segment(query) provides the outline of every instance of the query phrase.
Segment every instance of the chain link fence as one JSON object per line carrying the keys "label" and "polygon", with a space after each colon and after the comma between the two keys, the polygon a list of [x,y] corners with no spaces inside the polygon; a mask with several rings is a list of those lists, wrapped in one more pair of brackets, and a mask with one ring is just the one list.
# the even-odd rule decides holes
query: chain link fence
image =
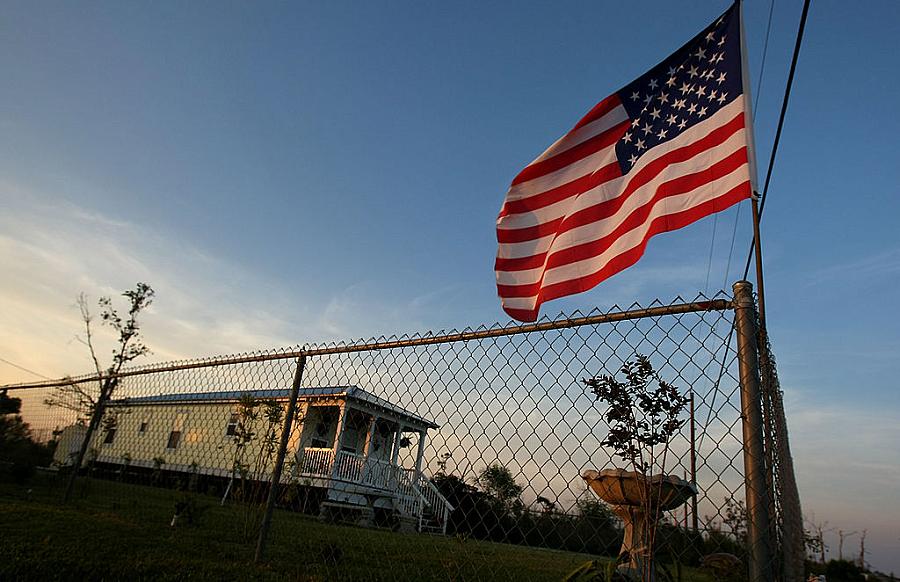
{"label": "chain link fence", "polygon": [[[70,507],[86,523],[98,514],[139,525],[116,539],[126,550],[154,552],[135,541],[178,535],[198,553],[229,551],[267,563],[274,577],[310,580],[560,580],[578,570],[577,579],[605,579],[644,550],[640,543],[622,545],[643,524],[655,522],[655,576],[680,580],[798,578],[789,564],[799,510],[773,360],[764,339],[765,443],[770,563],[754,571],[753,519],[748,517],[739,361],[732,300],[724,295],[573,315],[523,326],[494,326],[456,332],[387,338],[131,368],[117,377],[109,400],[98,403],[102,380],[92,376],[8,388],[6,398],[21,399],[20,414],[36,444],[37,469],[6,460],[5,471],[22,473],[0,488],[0,499],[26,495],[30,507]],[[609,404],[597,399],[585,382],[596,377],[626,378],[627,364],[647,360],[659,380],[677,389],[687,403],[656,467],[675,487],[652,481],[666,500],[643,506],[653,517],[637,515],[642,500],[627,501],[629,465],[601,442],[610,437]],[[66,536],[62,522],[46,525],[58,541]],[[88,435],[89,417],[100,406],[98,429]]]}
{"label": "chain link fence", "polygon": [[760,360],[762,409],[765,421],[765,443],[767,467],[767,480],[770,485],[771,500],[769,511],[773,518],[770,535],[776,549],[775,561],[782,566],[785,580],[802,579],[804,575],[804,559],[806,555],[805,536],[798,489],[795,477],[780,383],[770,342],[765,329],[758,327],[758,336]]}

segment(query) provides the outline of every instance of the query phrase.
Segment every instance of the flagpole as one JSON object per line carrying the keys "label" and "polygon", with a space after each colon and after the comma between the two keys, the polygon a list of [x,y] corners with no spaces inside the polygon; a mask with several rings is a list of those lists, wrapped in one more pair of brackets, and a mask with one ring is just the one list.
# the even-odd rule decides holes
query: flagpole
{"label": "flagpole", "polygon": [[750,166],[750,170],[752,189],[751,202],[754,239],[753,243],[756,262],[756,277],[760,328],[765,329],[765,298],[760,230],[760,220],[759,197],[757,190],[757,183],[758,179],[753,118],[752,104],[746,44],[746,35],[744,27],[743,10],[743,2],[736,0],[738,4],[741,40],[742,76],[744,90],[743,95],[745,102],[745,118],[748,131],[748,159]]}

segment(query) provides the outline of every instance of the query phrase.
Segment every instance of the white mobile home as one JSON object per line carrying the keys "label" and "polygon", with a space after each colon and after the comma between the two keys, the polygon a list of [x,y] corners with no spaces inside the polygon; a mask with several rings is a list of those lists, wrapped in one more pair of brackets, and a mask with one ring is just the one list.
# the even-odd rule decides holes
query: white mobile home
{"label": "white mobile home", "polygon": [[[320,512],[324,516],[333,511],[355,510],[363,523],[369,523],[377,510],[395,515],[403,527],[444,531],[452,508],[421,470],[428,430],[437,428],[436,424],[356,386],[301,387],[296,420],[290,436],[283,481],[321,491]],[[96,463],[124,470],[147,469],[202,475],[232,482],[238,475],[262,481],[270,480],[290,390],[259,390],[169,394],[112,400],[107,406],[103,426],[92,438],[91,448]],[[399,461],[401,447],[417,441],[413,466],[404,468]]]}

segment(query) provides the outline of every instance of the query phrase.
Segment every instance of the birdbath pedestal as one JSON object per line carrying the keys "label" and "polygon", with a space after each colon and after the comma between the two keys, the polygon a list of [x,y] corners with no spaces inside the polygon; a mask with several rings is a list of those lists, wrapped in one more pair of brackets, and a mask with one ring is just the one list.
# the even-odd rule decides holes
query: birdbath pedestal
{"label": "birdbath pedestal", "polygon": [[696,486],[687,481],[673,476],[661,475],[647,476],[637,472],[625,471],[621,469],[609,469],[598,472],[593,470],[585,471],[582,477],[601,499],[611,505],[612,509],[624,524],[624,540],[618,556],[622,562],[618,567],[618,571],[634,579],[655,580],[654,572],[649,572],[649,577],[643,576],[647,565],[652,563],[652,550],[647,543],[656,528],[661,512],[675,509],[697,494]]}

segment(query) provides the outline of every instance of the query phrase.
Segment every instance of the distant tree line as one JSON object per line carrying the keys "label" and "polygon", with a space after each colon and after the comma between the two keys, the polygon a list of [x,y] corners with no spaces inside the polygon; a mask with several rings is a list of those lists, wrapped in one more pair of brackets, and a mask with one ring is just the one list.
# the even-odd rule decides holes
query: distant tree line
{"label": "distant tree line", "polygon": [[516,482],[510,470],[502,465],[495,463],[484,467],[472,484],[459,476],[446,472],[446,455],[441,463],[441,469],[433,478],[433,483],[455,508],[449,518],[447,534],[485,540],[604,555],[615,555],[620,547],[622,534],[619,521],[605,503],[592,499],[578,500],[575,513],[561,513],[553,500],[538,496],[534,506],[528,507],[521,498],[523,487]]}
{"label": "distant tree line", "polygon": [[[439,470],[432,479],[433,483],[455,508],[449,517],[447,534],[477,539],[616,557],[622,544],[621,522],[606,503],[590,495],[577,500],[571,512],[561,512],[553,500],[539,495],[530,507],[522,500],[523,486],[517,483],[510,469],[498,463],[489,464],[471,481],[447,471],[449,455],[445,454],[439,462]],[[679,563],[686,566],[701,566],[704,556],[727,552],[747,564],[746,510],[743,503],[727,497],[720,516],[707,517],[700,532],[665,519],[658,526],[656,553],[662,563]]]}
{"label": "distant tree line", "polygon": [[52,461],[56,443],[52,441],[48,443],[40,443],[35,440],[31,428],[20,416],[21,404],[21,399],[8,396],[8,391],[5,389],[0,392],[0,480],[4,480],[22,483],[32,476],[37,466],[48,466]]}

